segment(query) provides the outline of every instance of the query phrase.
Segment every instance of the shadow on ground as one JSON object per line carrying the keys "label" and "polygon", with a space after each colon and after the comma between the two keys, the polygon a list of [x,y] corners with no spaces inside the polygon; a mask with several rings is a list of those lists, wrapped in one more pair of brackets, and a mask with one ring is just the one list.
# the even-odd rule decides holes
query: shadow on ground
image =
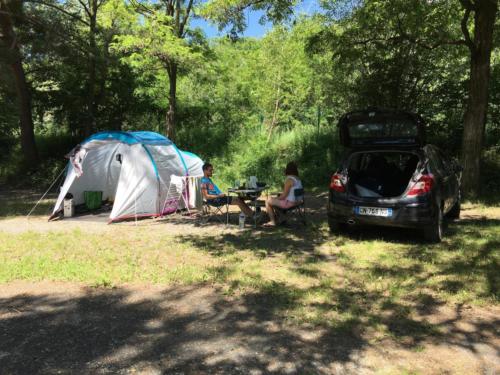
{"label": "shadow on ground", "polygon": [[[346,236],[331,236],[325,226],[324,207],[319,204],[310,208],[310,225],[270,230],[261,229],[212,235],[188,234],[177,238],[216,257],[232,252],[251,250],[262,253],[263,257],[286,255],[297,273],[317,280],[314,285],[300,288],[289,283],[260,280],[254,275],[254,289],[241,292],[239,297],[229,298],[221,291],[202,285],[151,291],[149,287],[139,290],[124,288],[107,289],[91,288],[76,292],[46,290],[28,294],[11,293],[0,298],[0,373],[13,374],[58,373],[127,373],[135,371],[157,373],[349,373],[374,372],[379,369],[367,360],[366,351],[374,352],[386,361],[398,361],[389,353],[401,349],[415,352],[423,361],[434,353],[419,353],[423,345],[432,344],[458,350],[454,353],[482,364],[484,372],[494,372],[494,364],[500,354],[500,349],[496,342],[500,320],[496,315],[475,315],[463,304],[448,306],[435,295],[438,289],[459,292],[465,288],[468,275],[479,274],[487,278],[486,298],[498,296],[498,239],[490,237],[462,248],[465,239],[483,239],[485,230],[500,224],[496,219],[463,220],[450,224],[445,242],[436,246],[421,243],[418,235],[389,228],[372,228]],[[391,243],[408,245],[393,251],[411,263],[388,266],[374,262],[362,266],[341,249],[334,258],[317,250],[331,239],[341,247],[352,239],[361,241],[381,239]],[[321,268],[307,267],[322,264],[332,266],[337,261],[347,278],[323,282]],[[304,307],[318,315],[318,324],[290,324],[289,317]],[[391,280],[407,298],[394,298],[390,290],[367,288],[367,280]],[[224,284],[231,263],[227,262],[216,271],[221,274],[220,281]],[[318,302],[305,298],[318,292],[328,297]],[[440,281],[427,289],[423,287],[429,278],[437,276]],[[450,370],[445,367],[435,373]]]}
{"label": "shadow on ground", "polygon": [[[140,292],[127,289],[88,289],[73,296],[58,294],[17,295],[0,298],[0,366],[3,374],[70,373],[126,373],[137,371],[156,373],[318,373],[375,371],[364,361],[362,351],[371,347],[375,352],[379,343],[374,346],[363,335],[362,325],[347,320],[329,328],[291,327],[283,322],[272,307],[275,296],[267,294],[265,290],[236,299],[226,299],[218,292],[202,286],[194,286],[148,292],[146,297]],[[475,349],[479,343],[487,345],[500,321],[478,321],[466,329],[460,328],[462,308],[458,305],[455,312],[448,320],[434,324],[409,318],[397,308],[388,304],[383,315],[367,317],[387,325],[394,336],[413,340],[412,345],[433,337],[441,343],[467,349],[474,355],[481,356]],[[361,292],[343,294],[340,289],[336,299],[337,308],[351,309],[360,304],[360,309],[366,313],[369,309],[370,298],[380,298]],[[292,305],[297,302],[289,300]]]}
{"label": "shadow on ground", "polygon": [[[369,226],[356,226],[348,229],[342,233],[352,239],[362,241],[381,240],[393,243],[398,243],[412,245],[418,244],[432,247],[434,245],[425,240],[422,230],[415,228],[400,228]],[[455,221],[446,221],[444,224],[444,241],[453,240],[459,235],[465,233],[476,239],[481,238],[482,234],[482,230],[495,227],[500,227],[500,219],[492,219],[480,217],[471,219],[462,219]]]}
{"label": "shadow on ground", "polygon": [[116,373],[134,368],[138,370],[160,370],[164,373],[204,373],[209,372],[246,373],[253,370],[257,373],[316,372],[335,363],[342,367],[348,362],[355,362],[355,353],[366,344],[362,339],[347,335],[341,328],[319,334],[312,341],[293,330],[285,329],[271,311],[256,302],[267,296],[255,294],[237,302],[225,300],[215,293],[204,294],[196,287],[161,292],[144,299],[131,301],[130,291],[122,289],[106,290],[89,290],[84,295],[74,298],[60,298],[56,295],[18,296],[0,299],[1,320],[0,367],[3,374],[68,373]]}

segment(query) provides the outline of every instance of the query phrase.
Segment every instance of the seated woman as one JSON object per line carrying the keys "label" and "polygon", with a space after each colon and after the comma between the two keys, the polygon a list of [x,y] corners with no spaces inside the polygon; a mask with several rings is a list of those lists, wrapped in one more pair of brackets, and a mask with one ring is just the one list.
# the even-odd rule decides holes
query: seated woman
{"label": "seated woman", "polygon": [[269,197],[266,203],[266,210],[269,216],[270,220],[269,222],[264,224],[263,226],[268,227],[276,226],[276,215],[275,208],[283,209],[287,209],[300,203],[295,195],[295,189],[303,189],[302,183],[298,176],[299,175],[297,165],[295,162],[289,162],[286,167],[285,172],[286,177],[285,179],[283,191],[278,197]]}

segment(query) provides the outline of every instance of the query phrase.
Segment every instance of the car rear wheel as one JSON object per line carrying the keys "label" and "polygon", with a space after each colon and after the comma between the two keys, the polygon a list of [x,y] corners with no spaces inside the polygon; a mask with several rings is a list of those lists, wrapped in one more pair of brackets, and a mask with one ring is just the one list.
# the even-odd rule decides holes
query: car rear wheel
{"label": "car rear wheel", "polygon": [[460,195],[457,199],[457,200],[453,206],[450,210],[447,215],[447,218],[455,220],[455,219],[459,219],[460,215],[461,207],[461,202]]}
{"label": "car rear wheel", "polygon": [[429,225],[424,228],[424,235],[425,239],[433,243],[437,243],[441,242],[443,233],[443,215],[442,210],[439,205],[436,209],[436,217],[433,223]]}

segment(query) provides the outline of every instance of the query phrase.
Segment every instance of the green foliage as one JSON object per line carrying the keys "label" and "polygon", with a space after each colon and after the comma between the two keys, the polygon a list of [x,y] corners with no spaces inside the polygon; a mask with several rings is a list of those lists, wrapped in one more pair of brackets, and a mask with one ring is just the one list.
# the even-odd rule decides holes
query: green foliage
{"label": "green foliage", "polygon": [[340,115],[339,111],[323,104],[325,94],[322,90],[321,77],[316,73],[314,64],[321,65],[323,58],[312,58],[305,53],[304,46],[307,39],[317,28],[312,20],[304,19],[296,24],[293,29],[279,28],[265,36],[261,41],[250,39],[242,39],[235,42],[225,38],[215,41],[211,46],[216,59],[212,58],[202,67],[180,81],[179,97],[181,118],[178,142],[184,147],[192,149],[209,158],[227,153],[226,145],[233,139],[239,139],[240,135],[254,137],[248,134],[258,128],[259,136],[267,140],[273,132],[293,131],[296,127],[311,126],[315,128],[319,125],[328,126],[327,117]]}
{"label": "green foliage", "polygon": [[228,153],[222,157],[215,158],[212,162],[217,168],[216,178],[221,181],[223,186],[231,186],[237,180],[242,181],[250,175],[256,175],[260,181],[264,181],[274,188],[281,188],[284,180],[284,168],[288,162],[293,161],[298,163],[301,178],[306,188],[319,187],[326,188],[332,172],[336,169],[341,150],[337,139],[335,130],[330,127],[323,127],[319,129],[308,125],[296,127],[292,130],[277,133],[269,139],[267,131],[258,126],[246,129],[240,136],[232,140],[228,147]]}
{"label": "green foliage", "polygon": [[226,39],[214,41],[211,46],[212,54],[204,64],[193,68],[190,75],[182,77],[179,81],[179,125],[177,142],[180,146],[198,153],[206,158],[211,158],[216,155],[222,155],[229,141],[233,138],[238,136],[239,132],[247,126],[258,113],[254,87],[259,81],[255,74],[254,67],[258,65],[256,58],[258,51],[258,42],[251,40],[243,40],[233,43]]}
{"label": "green foliage", "polygon": [[124,58],[129,65],[134,69],[138,71],[151,70],[155,71],[162,67],[168,62],[172,61],[178,64],[192,65],[200,62],[202,55],[188,44],[187,41],[176,36],[172,27],[170,18],[159,12],[155,12],[152,16],[145,18],[144,22],[136,24],[134,33],[127,35],[122,35],[116,36],[112,47],[128,55]]}
{"label": "green foliage", "polygon": [[409,110],[420,113],[428,122],[428,140],[444,148],[457,156],[462,143],[463,117],[467,92],[469,64],[469,51],[461,43],[452,43],[463,38],[460,23],[463,10],[453,1],[426,2],[417,0],[400,0],[388,2],[372,1],[357,2],[343,18],[335,19],[335,12],[339,10],[339,3],[353,3],[348,1],[324,1],[330,12],[324,21],[324,28],[312,38],[309,46],[310,52],[320,53],[326,51],[332,52],[334,57],[331,64],[332,78],[326,83],[332,92],[338,92],[342,87],[345,91],[343,103],[347,109],[356,109],[371,106]]}
{"label": "green foliage", "polygon": [[260,21],[263,23],[267,21],[272,21],[279,22],[287,19],[294,13],[292,8],[299,0],[283,0],[261,1],[237,0],[209,0],[199,7],[199,13],[203,16],[211,20],[218,25],[220,30],[230,26],[233,33],[242,32],[247,26],[244,11],[248,9],[255,11],[261,11],[264,13]]}
{"label": "green foliage", "polygon": [[[4,143],[10,153],[9,157],[0,160],[0,183],[7,184],[12,187],[34,188],[37,190],[42,190],[48,188],[52,182],[57,177],[68,162],[63,156],[68,154],[78,141],[77,138],[67,135],[58,135],[37,135],[36,140],[42,161],[36,169],[26,170],[23,166],[22,154],[20,150],[20,145],[16,143],[12,143],[9,139],[3,141],[8,143]],[[0,140],[0,145],[2,145],[2,139]]]}
{"label": "green foliage", "polygon": [[[89,121],[90,63],[95,62],[95,130],[121,129],[163,131],[167,111],[170,79],[166,65],[177,63],[177,120],[176,141],[178,145],[218,164],[219,177],[226,185],[253,174],[279,187],[282,181],[282,169],[288,160],[297,160],[306,185],[326,187],[330,172],[335,169],[340,151],[336,137],[336,121],[344,112],[373,105],[411,110],[422,114],[428,123],[428,140],[456,156],[461,146],[462,126],[468,79],[468,50],[462,46],[452,44],[435,47],[436,42],[460,39],[461,8],[453,1],[398,0],[394,1],[322,0],[324,14],[297,17],[293,23],[281,22],[289,18],[295,0],[252,2],[237,0],[195,1],[195,14],[237,31],[245,25],[244,9],[261,10],[265,20],[278,21],[270,32],[260,39],[227,37],[207,40],[199,29],[194,29],[187,23],[184,35],[179,36],[175,18],[166,15],[164,2],[126,2],[119,0],[99,1],[94,33],[89,28],[89,17],[82,2],[72,1],[56,2],[51,0],[45,3],[20,3],[15,27],[23,52],[25,70],[30,83],[34,122],[44,169],[56,170],[64,162],[63,155],[83,137]],[[4,151],[0,157],[0,179],[17,175],[19,126],[15,91],[8,65],[8,54],[1,53],[0,61],[0,145]],[[484,161],[488,190],[499,184],[497,156],[500,134],[500,50],[493,50]],[[500,24],[497,20],[495,42],[498,47]],[[187,2],[182,2],[181,19],[185,16]]]}

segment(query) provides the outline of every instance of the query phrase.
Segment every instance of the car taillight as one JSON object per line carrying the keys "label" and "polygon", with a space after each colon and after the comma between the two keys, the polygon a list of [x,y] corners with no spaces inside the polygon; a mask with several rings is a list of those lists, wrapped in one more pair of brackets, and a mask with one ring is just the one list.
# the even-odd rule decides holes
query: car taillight
{"label": "car taillight", "polygon": [[338,192],[345,192],[345,187],[343,182],[342,181],[342,175],[338,173],[335,173],[331,178],[330,188]]}
{"label": "car taillight", "polygon": [[425,174],[427,175],[422,175],[419,179],[411,188],[406,195],[411,197],[412,196],[416,196],[425,194],[431,191],[432,188],[434,184],[434,178],[432,174]]}

